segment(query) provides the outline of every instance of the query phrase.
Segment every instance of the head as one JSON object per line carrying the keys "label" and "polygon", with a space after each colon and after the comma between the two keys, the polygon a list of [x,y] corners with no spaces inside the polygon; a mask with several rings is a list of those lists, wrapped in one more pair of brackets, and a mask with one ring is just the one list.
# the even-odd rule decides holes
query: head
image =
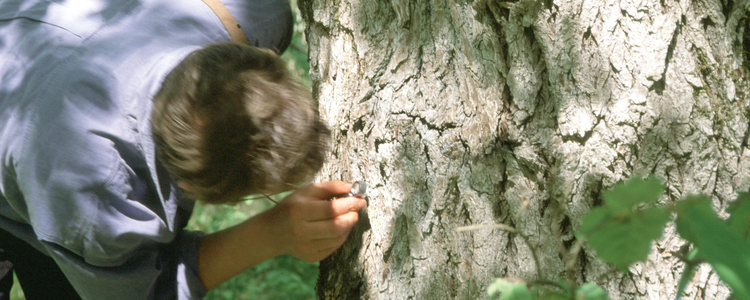
{"label": "head", "polygon": [[189,55],[168,74],[154,100],[152,119],[153,134],[160,160],[174,179],[186,187],[188,196],[210,203],[236,202],[246,195],[260,193],[270,194],[288,190],[306,182],[321,168],[326,154],[330,131],[321,121],[315,103],[306,88],[291,76],[281,58],[271,51],[240,44],[227,43],[208,46]]}

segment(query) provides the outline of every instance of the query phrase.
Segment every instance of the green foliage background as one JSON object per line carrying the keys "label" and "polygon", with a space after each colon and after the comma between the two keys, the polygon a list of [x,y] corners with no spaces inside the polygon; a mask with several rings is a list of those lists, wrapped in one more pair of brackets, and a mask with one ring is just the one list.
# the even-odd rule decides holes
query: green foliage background
{"label": "green foliage background", "polygon": [[[318,274],[318,263],[308,263],[290,256],[280,256],[265,262],[237,276],[211,291],[205,299],[209,300],[230,299],[292,299],[316,299],[314,289]],[[189,230],[201,230],[207,233],[214,232],[238,223],[273,206],[271,202],[264,199],[247,201],[234,206],[211,206],[198,203],[188,226]],[[304,30],[305,26],[300,16],[296,0],[291,0],[291,4],[295,18],[294,33],[291,45],[282,56],[289,68],[306,86],[310,87],[309,68],[306,40],[304,36]],[[14,275],[14,285],[11,291],[10,300],[16,300],[25,299],[24,294]]]}

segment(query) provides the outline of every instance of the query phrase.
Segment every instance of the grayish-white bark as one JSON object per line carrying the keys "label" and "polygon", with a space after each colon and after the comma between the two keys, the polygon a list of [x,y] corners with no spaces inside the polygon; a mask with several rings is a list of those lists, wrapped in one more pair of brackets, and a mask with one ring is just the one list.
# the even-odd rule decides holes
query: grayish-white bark
{"label": "grayish-white bark", "polygon": [[[635,174],[655,174],[665,179],[668,192],[662,202],[676,201],[694,192],[712,196],[717,209],[723,209],[735,198],[735,191],[749,188],[748,114],[747,45],[743,51],[743,30],[748,30],[747,1],[715,0],[543,0],[539,1],[457,0],[309,0],[299,3],[307,24],[313,92],[320,102],[321,114],[333,128],[335,145],[322,179],[367,180],[370,206],[345,246],[322,265],[318,289],[321,298],[416,299],[481,299],[492,278],[510,276],[531,279],[554,279],[568,276],[559,248],[573,246],[581,215],[601,201],[601,193],[616,182]],[[578,282],[594,282],[608,290],[612,299],[673,299],[683,265],[671,253],[684,244],[670,226],[644,263],[636,264],[624,275],[594,257],[593,250],[584,245],[571,270]],[[709,267],[702,267],[687,291],[689,299],[724,299],[729,293]],[[454,231],[459,225],[503,223],[517,228],[538,251],[539,274],[531,251],[520,235],[498,230]]]}

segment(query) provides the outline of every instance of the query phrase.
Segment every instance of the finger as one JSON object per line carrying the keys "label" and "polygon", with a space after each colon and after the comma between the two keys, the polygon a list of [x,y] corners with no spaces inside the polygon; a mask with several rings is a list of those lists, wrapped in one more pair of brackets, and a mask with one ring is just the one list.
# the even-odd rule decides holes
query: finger
{"label": "finger", "polygon": [[326,200],[330,199],[337,195],[344,194],[350,192],[353,184],[340,181],[327,181],[329,182],[315,183],[311,184],[305,187],[297,192],[302,196],[313,198],[313,199]]}
{"label": "finger", "polygon": [[367,206],[367,202],[363,199],[352,197],[348,197],[344,198],[340,198],[334,201],[316,201],[307,203],[306,209],[308,210],[305,214],[304,220],[311,221],[329,220],[341,215],[351,212],[356,212]]}
{"label": "finger", "polygon": [[338,237],[327,239],[321,239],[309,242],[302,247],[308,249],[309,253],[314,253],[318,252],[322,250],[332,249],[334,250],[341,246],[346,240],[347,236]]}
{"label": "finger", "polygon": [[337,249],[341,247],[346,240],[346,235],[345,237],[312,241],[304,244],[299,245],[299,255],[298,257],[310,262],[320,261],[328,256]]}
{"label": "finger", "polygon": [[310,240],[334,238],[347,235],[351,230],[352,227],[357,223],[359,216],[357,212],[349,212],[336,217],[332,219],[312,222],[307,223],[303,230],[299,233],[301,238],[306,238]]}

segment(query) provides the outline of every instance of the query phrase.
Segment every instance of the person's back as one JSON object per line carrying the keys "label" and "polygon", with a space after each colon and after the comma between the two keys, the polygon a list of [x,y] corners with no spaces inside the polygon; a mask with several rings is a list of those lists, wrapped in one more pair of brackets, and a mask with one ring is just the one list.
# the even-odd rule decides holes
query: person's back
{"label": "person's back", "polygon": [[[178,214],[181,199],[172,192],[166,174],[157,174],[149,121],[152,98],[167,73],[187,55],[207,44],[229,40],[228,35],[212,12],[200,1],[9,1],[0,4],[0,125],[0,227],[54,258],[66,274],[97,274],[97,276],[68,276],[74,286],[93,285],[101,288],[79,290],[84,298],[95,298],[105,294],[141,298],[175,295],[177,285],[158,285],[153,280],[181,275],[174,271],[156,276],[146,261],[157,262],[159,253],[144,249],[174,243],[180,231],[190,213]],[[132,265],[130,272],[142,274],[120,284],[115,283],[122,270],[115,268],[107,271],[101,267],[117,266],[139,254],[143,263]],[[44,287],[27,287],[27,294],[33,295]],[[116,210],[101,210],[108,200]],[[128,286],[156,286],[152,289],[132,289]],[[190,211],[191,203],[183,203],[184,210]],[[188,279],[182,283],[183,288],[192,281]]]}
{"label": "person's back", "polygon": [[[0,228],[53,258],[83,298],[98,299],[106,294],[110,299],[179,298],[199,297],[206,292],[197,275],[197,251],[200,234],[183,231],[194,201],[182,197],[168,173],[159,163],[151,131],[152,102],[166,76],[188,55],[210,44],[231,41],[228,32],[212,10],[199,0],[106,0],[28,1],[7,0],[0,2]],[[261,46],[283,50],[288,44],[288,37]],[[286,31],[292,24],[282,24],[277,30]],[[7,246],[0,235],[0,250]]]}

